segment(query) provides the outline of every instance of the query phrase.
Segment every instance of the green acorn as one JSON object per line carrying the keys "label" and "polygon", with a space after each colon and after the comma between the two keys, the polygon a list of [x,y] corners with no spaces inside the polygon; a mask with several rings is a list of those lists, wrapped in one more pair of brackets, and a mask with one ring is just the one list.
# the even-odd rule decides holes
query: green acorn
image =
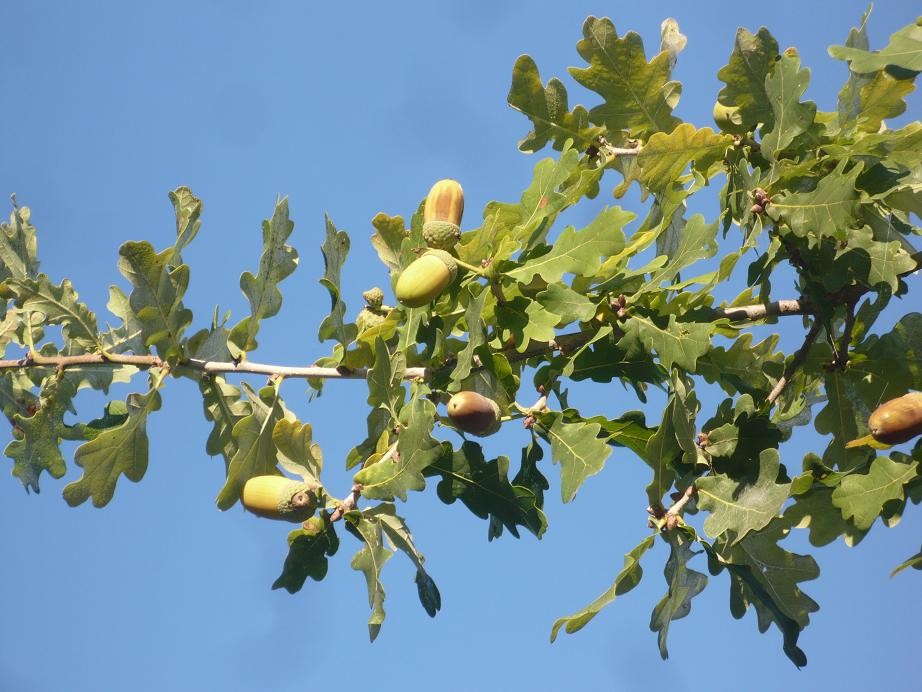
{"label": "green acorn", "polygon": [[725,105],[718,101],[713,108],[713,117],[715,122],[721,131],[731,134],[738,135],[746,134],[747,128],[743,125],[741,116],[738,107]]}
{"label": "green acorn", "polygon": [[408,307],[421,307],[436,299],[453,281],[457,273],[457,262],[447,251],[434,249],[426,252],[420,257],[411,263],[399,276],[395,289],[396,298],[404,305]]}
{"label": "green acorn", "polygon": [[303,522],[312,516],[316,508],[317,499],[313,486],[279,475],[265,475],[251,478],[243,485],[242,502],[245,508],[260,517],[295,522]]}
{"label": "green acorn", "polygon": [[424,222],[422,232],[427,244],[430,248],[448,251],[454,248],[460,237],[460,224],[463,213],[464,201],[463,191],[457,180],[445,179],[437,182],[431,189],[426,199],[424,207]]}

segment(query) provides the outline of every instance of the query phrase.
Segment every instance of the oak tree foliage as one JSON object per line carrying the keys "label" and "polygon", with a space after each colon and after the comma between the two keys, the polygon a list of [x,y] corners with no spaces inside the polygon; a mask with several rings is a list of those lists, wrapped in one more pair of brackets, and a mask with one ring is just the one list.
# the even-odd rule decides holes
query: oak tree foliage
{"label": "oak tree foliage", "polygon": [[[717,123],[684,123],[674,112],[684,87],[671,76],[685,41],[674,22],[665,21],[661,49],[649,51],[637,33],[619,34],[611,20],[588,17],[576,49],[581,64],[569,70],[588,106],[574,105],[562,79],[543,81],[531,56],[516,60],[508,100],[531,124],[518,145],[523,152],[549,151],[518,200],[490,202],[467,226],[453,250],[458,275],[424,307],[387,306],[371,292],[361,313],[341,278],[352,240],[328,218],[321,257],[331,310],[317,327],[327,349],[310,368],[255,365],[261,323],[280,312],[283,282],[299,265],[287,200],[280,199],[262,226],[263,254],[239,282],[251,311],[237,322],[196,316],[182,301],[194,272],[181,255],[202,224],[202,202],[185,186],[170,192],[177,227],[173,245],[127,242],[118,251],[124,287],[113,287],[105,318],[81,303],[72,282],[42,274],[30,209],[16,204],[0,231],[0,402],[13,434],[5,449],[14,477],[35,493],[66,473],[60,442],[75,441],[80,478],[62,488],[66,503],[106,506],[124,480],[142,481],[150,457],[146,423],[161,407],[161,393],[178,377],[196,382],[211,429],[204,452],[224,458],[227,482],[214,493],[222,511],[240,502],[248,479],[262,475],[298,475],[313,488],[319,512],[290,533],[276,587],[294,592],[323,577],[341,549],[352,548],[351,566],[366,576],[372,640],[383,625],[387,560],[400,551],[413,563],[422,606],[434,617],[442,598],[399,508],[417,492],[430,492],[486,521],[489,539],[528,532],[540,539],[550,523],[543,502],[555,474],[565,503],[612,459],[645,463],[650,473],[633,538],[626,537],[624,567],[598,599],[553,623],[550,638],[577,631],[642,580],[645,568],[665,575],[665,593],[650,617],[664,659],[670,623],[688,615],[696,595],[715,581],[729,582],[732,617],[754,610],[759,629],[778,628],[786,655],[799,667],[807,661],[796,640],[818,605],[805,591],[820,572],[814,557],[788,551],[785,538],[803,528],[816,548],[839,539],[856,546],[876,525],[890,527],[922,497],[922,440],[891,449],[868,438],[868,414],[884,402],[922,388],[922,313],[907,310],[891,327],[877,320],[886,305],[905,305],[922,261],[916,248],[922,202],[922,125],[917,121],[892,129],[922,67],[922,22],[910,23],[879,50],[870,50],[863,24],[828,53],[848,66],[849,76],[829,111],[803,98],[811,76],[794,49],[781,50],[768,29],[738,29],[715,96]],[[368,421],[344,462],[355,473],[352,489],[325,488],[321,449],[279,393],[285,377],[304,377],[318,390],[331,377],[358,377],[367,382]],[[476,392],[496,402],[503,424],[526,425],[524,449],[489,459],[475,435],[456,435],[443,405],[460,390]],[[386,303],[399,275],[425,251],[423,206],[404,216],[381,213],[371,221]],[[585,411],[569,405],[567,382],[625,387],[643,402],[652,387],[667,394],[662,414],[649,421],[640,411]],[[783,319],[803,320],[804,343],[792,354],[779,351],[777,334],[756,342],[751,328]],[[77,409],[79,391],[130,382],[133,393],[95,413]],[[585,199],[613,194],[612,203],[584,228],[560,227],[559,215]],[[797,425],[815,428],[815,453],[795,459],[784,445]],[[717,216],[688,212],[695,196],[717,194]],[[724,399],[714,410],[703,410],[695,390],[718,387]],[[623,209],[617,202],[635,184],[644,198],[642,209]],[[734,299],[718,303],[714,293],[731,279],[746,288]],[[645,564],[657,539],[669,546],[665,565]],[[795,272],[796,294],[777,283],[781,271]],[[246,377],[269,374],[270,382],[257,389]],[[918,553],[894,569],[920,568]]]}

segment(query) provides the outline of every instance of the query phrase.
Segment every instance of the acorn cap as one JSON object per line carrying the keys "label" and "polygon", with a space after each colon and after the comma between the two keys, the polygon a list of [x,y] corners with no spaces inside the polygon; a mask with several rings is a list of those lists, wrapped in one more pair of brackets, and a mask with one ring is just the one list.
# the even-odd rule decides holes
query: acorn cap
{"label": "acorn cap", "polygon": [[245,508],[257,515],[265,518],[295,522],[302,522],[311,517],[316,509],[317,497],[311,485],[279,475],[263,475],[248,479],[243,487],[242,501]]}
{"label": "acorn cap", "polygon": [[451,221],[433,220],[424,223],[422,230],[423,237],[430,248],[438,249],[448,251],[454,248],[460,238],[461,234],[460,227]]}
{"label": "acorn cap", "polygon": [[380,309],[383,303],[384,294],[381,288],[377,287],[374,287],[362,293],[363,298],[370,309],[375,310]]}

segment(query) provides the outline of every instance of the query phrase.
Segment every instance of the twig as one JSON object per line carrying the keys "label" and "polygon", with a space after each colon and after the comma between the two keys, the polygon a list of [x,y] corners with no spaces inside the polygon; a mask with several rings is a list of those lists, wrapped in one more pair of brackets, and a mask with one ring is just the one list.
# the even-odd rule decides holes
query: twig
{"label": "twig", "polygon": [[330,517],[330,523],[335,522],[339,520],[348,512],[355,509],[362,490],[362,484],[355,483],[352,487],[350,493],[346,498],[333,512]]}
{"label": "twig", "polygon": [[665,526],[666,530],[672,530],[677,526],[684,508],[696,493],[696,489],[693,483],[689,486],[665,513]]}
{"label": "twig", "polygon": [[855,310],[857,299],[851,299],[846,304],[846,312],[843,332],[836,347],[836,353],[834,359],[829,367],[838,370],[844,369],[849,360],[848,351],[851,342],[855,320]]}
{"label": "twig", "polygon": [[753,321],[773,317],[807,314],[813,312],[813,307],[808,299],[788,299],[762,304],[740,306],[717,309],[714,314],[715,319],[725,318],[736,321],[748,320]]}
{"label": "twig", "polygon": [[822,321],[815,317],[813,323],[801,346],[785,369],[784,373],[770,393],[767,398],[768,404],[773,404],[783,391],[789,381],[806,358],[809,351],[816,339],[822,327]]}

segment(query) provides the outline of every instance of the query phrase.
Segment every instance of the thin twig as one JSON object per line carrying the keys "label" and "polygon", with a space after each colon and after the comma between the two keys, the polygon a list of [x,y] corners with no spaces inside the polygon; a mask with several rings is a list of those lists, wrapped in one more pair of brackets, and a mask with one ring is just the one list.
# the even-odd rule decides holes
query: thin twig
{"label": "thin twig", "polygon": [[356,483],[352,487],[349,494],[346,498],[333,512],[330,517],[330,523],[335,522],[339,520],[348,512],[355,508],[361,495],[362,488],[361,484]]}
{"label": "thin twig", "polygon": [[849,359],[848,352],[851,342],[856,317],[855,310],[857,299],[853,299],[846,302],[846,311],[843,332],[836,347],[836,353],[834,359],[830,365],[830,368],[839,370],[844,369],[847,364]]}
{"label": "thin twig", "polygon": [[725,318],[736,321],[748,320],[753,321],[773,317],[808,314],[812,312],[813,307],[808,299],[797,299],[781,300],[769,303],[721,308],[714,311],[715,319]]}
{"label": "thin twig", "polygon": [[813,323],[801,347],[795,354],[790,362],[785,369],[784,373],[770,393],[767,398],[768,404],[773,404],[783,391],[786,386],[797,370],[806,358],[809,351],[816,339],[822,327],[822,321],[815,317]]}
{"label": "thin twig", "polygon": [[665,526],[666,530],[673,530],[678,524],[682,512],[687,504],[697,492],[694,484],[690,485],[665,513]]}

